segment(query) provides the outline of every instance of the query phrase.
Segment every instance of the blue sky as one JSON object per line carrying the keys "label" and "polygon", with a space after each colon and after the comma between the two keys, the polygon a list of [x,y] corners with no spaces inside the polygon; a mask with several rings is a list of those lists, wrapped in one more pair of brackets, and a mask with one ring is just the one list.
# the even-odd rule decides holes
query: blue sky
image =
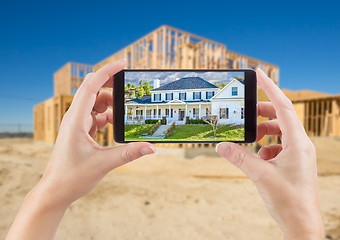
{"label": "blue sky", "polygon": [[1,112],[0,123],[33,123],[32,107],[53,95],[53,73],[68,61],[73,61],[94,64],[128,45],[161,25],[166,24],[224,44],[231,50],[279,65],[280,69],[280,87],[295,90],[308,89],[336,94],[340,92],[339,62],[340,48],[340,4],[326,1],[319,3],[292,1],[201,1],[173,1],[169,2],[155,1],[99,1],[95,2],[79,1],[22,1],[1,1],[0,16],[0,108]]}

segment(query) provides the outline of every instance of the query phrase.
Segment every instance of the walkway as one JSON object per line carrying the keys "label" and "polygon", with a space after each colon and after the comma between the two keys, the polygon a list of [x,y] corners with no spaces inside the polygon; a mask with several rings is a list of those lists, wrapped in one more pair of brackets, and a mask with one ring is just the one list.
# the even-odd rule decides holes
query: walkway
{"label": "walkway", "polygon": [[171,125],[160,125],[160,126],[154,133],[151,137],[154,138],[164,138],[165,134],[166,134],[167,130],[170,126]]}

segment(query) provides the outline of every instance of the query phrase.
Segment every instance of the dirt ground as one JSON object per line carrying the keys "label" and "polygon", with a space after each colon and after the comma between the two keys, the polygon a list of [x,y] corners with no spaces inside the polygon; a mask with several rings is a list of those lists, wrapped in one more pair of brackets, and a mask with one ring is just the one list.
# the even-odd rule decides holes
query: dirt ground
{"label": "dirt ground", "polygon": [[[189,159],[184,149],[158,149],[157,155],[147,156],[128,164],[113,171],[88,195],[72,204],[66,213],[57,232],[56,239],[60,240],[77,239],[89,240],[94,239],[104,240],[109,239],[155,239],[159,240],[168,239],[255,239],[281,239],[282,235],[279,228],[266,211],[256,189],[245,175],[225,160],[217,156],[213,149],[199,150],[203,154]],[[26,194],[37,182],[41,176],[52,149],[51,145],[27,139],[0,139],[0,239],[4,238]],[[317,138],[313,140],[317,148],[320,197],[322,213],[326,231],[326,239],[340,239],[340,139]]]}

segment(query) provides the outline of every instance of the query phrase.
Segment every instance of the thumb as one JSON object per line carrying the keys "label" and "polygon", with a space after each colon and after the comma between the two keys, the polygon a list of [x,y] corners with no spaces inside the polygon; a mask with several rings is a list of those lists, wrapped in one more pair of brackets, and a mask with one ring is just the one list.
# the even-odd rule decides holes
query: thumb
{"label": "thumb", "polygon": [[264,170],[266,162],[253,155],[243,147],[234,143],[226,142],[221,142],[216,147],[216,152],[223,157],[240,169],[243,172],[253,181],[256,182],[260,177]]}
{"label": "thumb", "polygon": [[108,172],[120,166],[130,162],[143,156],[146,155],[155,153],[156,151],[155,147],[150,143],[144,142],[138,142],[134,143],[129,143],[125,145],[122,145],[117,147],[107,148],[101,153],[101,157],[105,163],[105,170]]}

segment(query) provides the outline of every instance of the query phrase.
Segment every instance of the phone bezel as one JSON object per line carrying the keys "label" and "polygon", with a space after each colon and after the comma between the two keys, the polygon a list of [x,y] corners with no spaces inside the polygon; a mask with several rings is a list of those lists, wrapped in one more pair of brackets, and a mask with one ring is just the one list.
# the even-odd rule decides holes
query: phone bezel
{"label": "phone bezel", "polygon": [[[125,109],[124,102],[124,93],[125,87],[124,78],[125,72],[136,72],[140,71],[155,72],[163,71],[170,72],[205,72],[209,71],[222,72],[244,72],[245,76],[245,105],[244,109],[245,129],[245,141],[231,141],[229,142],[242,143],[251,143],[256,140],[257,126],[257,87],[256,72],[252,69],[124,69],[113,76],[113,137],[115,142],[120,143],[139,142],[137,141],[125,141],[124,132],[125,127],[124,120]],[[145,141],[143,142],[158,143],[218,143],[222,141]]]}

